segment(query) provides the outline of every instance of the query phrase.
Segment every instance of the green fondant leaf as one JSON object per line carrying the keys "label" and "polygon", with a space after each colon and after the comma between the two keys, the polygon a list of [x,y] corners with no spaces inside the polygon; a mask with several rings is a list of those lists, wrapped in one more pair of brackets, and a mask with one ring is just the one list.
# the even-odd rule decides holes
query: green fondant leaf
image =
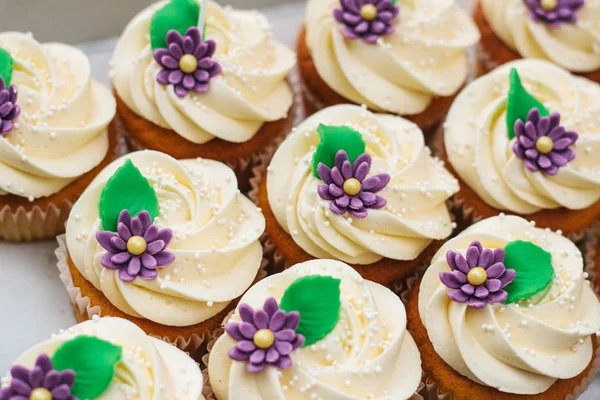
{"label": "green fondant leaf", "polygon": [[510,86],[508,95],[507,110],[507,125],[508,135],[511,140],[516,136],[514,129],[515,122],[519,120],[526,122],[528,114],[532,108],[537,108],[538,109],[542,117],[548,116],[550,113],[544,105],[527,91],[522,84],[520,77],[516,69],[514,67],[510,73]]}
{"label": "green fondant leaf", "polygon": [[122,347],[114,345],[106,341],[90,336],[79,336],[65,343],[55,352],[51,359],[54,368],[59,371],[63,371],[69,369],[74,371],[76,375],[74,384],[72,388],[72,395],[82,400],[87,399],[95,399],[101,395],[109,386],[113,378],[116,364],[121,361],[122,355]]}
{"label": "green fondant leaf", "polygon": [[533,243],[525,241],[514,241],[505,246],[505,268],[516,270],[516,276],[513,282],[508,285],[505,289],[508,293],[508,297],[505,303],[512,303],[535,295],[546,289],[551,284],[555,274],[552,264],[552,258],[551,254]]}
{"label": "green fondant leaf", "polygon": [[334,329],[339,319],[341,306],[340,293],[340,280],[327,276],[316,276],[309,276],[298,279],[291,284],[285,292],[280,303],[280,308],[286,312],[297,311],[300,313],[300,321],[297,332],[305,337],[304,347],[308,346],[322,339]]}
{"label": "green fondant leaf", "polygon": [[355,161],[357,157],[364,153],[366,146],[361,134],[354,129],[344,126],[328,126],[320,124],[318,131],[320,138],[320,142],[316,149],[313,159],[312,171],[315,177],[319,178],[317,170],[319,163],[323,163],[330,168],[334,166],[335,158],[336,153],[340,150],[345,150],[351,163]]}
{"label": "green fondant leaf", "polygon": [[119,214],[126,209],[130,212],[132,218],[144,210],[148,211],[153,220],[158,214],[158,199],[154,190],[148,181],[133,164],[129,158],[115,173],[108,181],[100,196],[99,207],[99,215],[102,222],[102,229],[109,231],[116,232]]}
{"label": "green fondant leaf", "polygon": [[151,46],[153,50],[168,47],[166,38],[167,34],[170,30],[176,30],[183,36],[189,28],[197,25],[200,11],[200,7],[196,0],[171,0],[163,7],[156,12],[151,20],[150,33]]}
{"label": "green fondant leaf", "polygon": [[14,62],[12,56],[4,49],[0,48],[0,77],[2,77],[7,87],[11,84],[13,70]]}

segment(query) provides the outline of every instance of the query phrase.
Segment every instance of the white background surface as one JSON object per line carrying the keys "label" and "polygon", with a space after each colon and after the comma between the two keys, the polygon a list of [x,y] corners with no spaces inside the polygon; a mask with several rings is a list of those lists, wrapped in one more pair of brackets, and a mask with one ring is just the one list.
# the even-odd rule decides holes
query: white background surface
{"label": "white background surface", "polygon": [[[57,246],[55,240],[26,244],[0,243],[0,375],[4,374],[20,354],[33,345],[47,339],[51,334],[74,325],[76,322],[69,298],[58,276],[54,251]],[[276,38],[293,48],[298,30],[302,22],[304,3],[266,8],[262,10],[273,24]],[[108,65],[116,39],[109,39],[78,46],[89,55],[94,75],[96,79],[108,85]],[[600,400],[600,378],[580,399],[584,400]],[[468,5],[472,0],[458,0]],[[4,2],[11,0],[0,0],[0,5]],[[43,41],[41,37],[36,38]]]}

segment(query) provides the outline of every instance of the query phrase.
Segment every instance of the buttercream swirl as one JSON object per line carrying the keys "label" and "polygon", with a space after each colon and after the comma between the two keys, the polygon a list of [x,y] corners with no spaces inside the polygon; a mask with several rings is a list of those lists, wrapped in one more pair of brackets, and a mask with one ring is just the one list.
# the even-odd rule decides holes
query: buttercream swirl
{"label": "buttercream swirl", "polygon": [[345,98],[357,104],[365,104],[373,110],[390,112],[402,115],[413,115],[423,112],[435,97],[454,95],[464,83],[469,73],[467,49],[479,41],[479,32],[468,14],[451,0],[422,0],[407,2],[399,2],[400,13],[392,23],[395,28],[395,33],[380,38],[375,45],[363,41],[346,39],[343,34],[344,25],[335,20],[333,10],[340,7],[340,0],[309,0],[305,21],[307,33],[306,41],[319,74],[329,87]]}
{"label": "buttercream swirl", "polygon": [[[575,245],[564,237],[548,230],[536,228],[524,219],[512,216],[499,216],[484,220],[472,226],[444,245],[434,257],[421,283],[419,297],[419,312],[436,352],[456,371],[474,381],[506,392],[520,394],[533,394],[544,392],[558,379],[569,379],[581,373],[588,366],[593,354],[591,335],[600,330],[600,304],[585,278],[582,255]],[[439,273],[450,271],[446,258],[446,251],[453,250],[465,255],[470,242],[478,240],[484,248],[504,248],[510,241],[519,240],[532,242],[552,254],[552,263],[555,270],[555,278],[549,289],[526,300],[508,305],[488,303],[484,308],[478,309],[450,300],[447,287],[440,282]]]}
{"label": "buttercream swirl", "polygon": [[[281,273],[269,277],[255,285],[243,296],[241,302],[259,308],[269,296],[280,302],[284,292],[295,279],[308,275],[332,276],[341,280],[341,311],[340,318],[334,330],[319,342],[291,353],[292,363],[290,368],[281,371],[271,366],[258,374],[249,373],[244,362],[234,362],[227,356],[228,352],[236,343],[227,333],[220,337],[211,351],[209,362],[209,373],[214,391],[219,400],[238,400],[335,399],[339,400],[362,399],[406,399],[411,397],[419,385],[421,370],[420,356],[413,338],[406,330],[406,312],[400,299],[388,289],[378,284],[363,279],[348,265],[332,260],[313,260],[295,266]],[[230,320],[236,322],[242,320],[236,311]]]}
{"label": "buttercream swirl", "polygon": [[[239,192],[234,172],[224,164],[210,160],[176,160],[162,153],[151,151],[139,151],[115,161],[99,174],[74,206],[67,224],[66,237],[69,254],[76,268],[119,309],[127,314],[171,326],[188,326],[207,320],[221,311],[233,300],[240,296],[254,281],[262,261],[262,247],[258,239],[265,229],[265,221],[262,214],[251,201]],[[108,179],[129,158],[155,188],[159,203],[159,216],[155,221],[159,227],[172,229],[175,235],[167,250],[175,256],[174,262],[159,271],[158,279],[147,281],[139,278],[129,284],[118,279],[118,272],[101,266],[101,258],[106,252],[95,238],[100,227],[98,204],[101,192]]]}
{"label": "buttercream swirl", "polygon": [[[301,248],[316,258],[334,258],[353,264],[372,264],[383,258],[402,260],[414,260],[433,240],[446,238],[452,231],[452,223],[445,201],[458,191],[458,184],[438,159],[434,159],[425,145],[423,135],[416,125],[400,117],[372,113],[358,106],[342,105],[327,108],[314,115],[298,126],[286,139],[278,149],[268,169],[267,180],[268,200],[278,222]],[[384,209],[369,209],[367,218],[350,218],[346,215],[338,215],[330,211],[328,202],[320,198],[316,188],[323,182],[313,176],[311,168],[314,151],[319,142],[318,124],[337,126],[346,125],[361,133],[366,143],[366,151],[372,158],[371,175],[387,173],[391,176],[390,182],[378,195],[388,200]]]}
{"label": "buttercream swirl", "polygon": [[[600,85],[583,78],[578,77],[548,62],[539,60],[520,60],[503,66],[470,84],[457,98],[450,110],[445,125],[445,146],[450,162],[462,180],[492,207],[521,214],[530,214],[540,210],[557,208],[578,209],[586,208],[600,199],[600,160],[596,155],[600,148],[600,107],[597,102],[600,95]],[[561,112],[561,126],[579,133],[579,139],[572,148],[576,154],[576,158],[553,175],[528,170],[523,161],[515,155],[507,132],[506,113],[506,104],[509,82],[509,74],[512,67],[517,69],[526,88],[550,110]]]}
{"label": "buttercream swirl", "polygon": [[81,335],[92,336],[122,347],[123,351],[122,359],[116,366],[114,376],[108,387],[96,400],[128,400],[133,399],[156,400],[169,399],[178,400],[205,400],[202,394],[203,378],[195,362],[179,349],[160,340],[148,336],[136,325],[124,319],[107,317],[80,323],[27,350],[12,364],[31,369],[40,355],[45,354],[51,357],[62,344]]}
{"label": "buttercream swirl", "polygon": [[205,93],[192,92],[183,99],[177,96],[172,85],[164,86],[157,82],[156,77],[161,68],[154,59],[149,39],[150,25],[154,13],[167,3],[163,1],[148,7],[134,18],[126,28],[117,45],[112,62],[112,80],[118,94],[132,111],[161,127],[173,130],[182,137],[194,143],[204,143],[216,138],[238,143],[250,140],[266,122],[285,118],[293,102],[293,94],[285,78],[296,63],[296,55],[272,37],[272,28],[264,16],[255,11],[238,11],[222,7],[211,1],[208,8],[206,38],[216,41],[216,52],[213,58],[223,67],[222,73],[210,80],[210,89]]}
{"label": "buttercream swirl", "polygon": [[58,192],[82,175],[96,167],[107,155],[109,148],[108,125],[113,120],[116,110],[116,103],[109,89],[92,79],[89,60],[82,52],[75,48],[58,43],[40,44],[31,35],[17,32],[0,33],[0,46],[10,54],[15,62],[11,84],[18,88],[18,104],[21,108],[21,113],[12,131],[0,139],[0,195],[12,194],[31,199],[48,196]]}
{"label": "buttercream swirl", "polygon": [[493,30],[507,46],[516,51],[523,57],[548,60],[570,71],[580,73],[592,72],[600,68],[600,0],[586,0],[584,5],[576,11],[578,19],[576,23],[562,23],[556,28],[531,18],[529,9],[523,0],[481,0],[481,4],[484,15]]}

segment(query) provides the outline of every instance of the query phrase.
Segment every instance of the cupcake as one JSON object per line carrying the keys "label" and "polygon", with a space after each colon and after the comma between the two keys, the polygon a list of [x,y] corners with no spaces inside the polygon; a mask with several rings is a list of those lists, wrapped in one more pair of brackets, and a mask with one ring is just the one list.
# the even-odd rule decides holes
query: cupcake
{"label": "cupcake", "polygon": [[561,231],[575,239],[600,216],[600,161],[595,155],[600,132],[598,99],[600,95],[600,85],[570,73],[548,62],[539,60],[521,60],[500,67],[472,83],[458,96],[449,113],[443,129],[444,155],[461,184],[461,190],[455,197],[461,210],[458,214],[466,227],[476,220],[497,215],[501,210],[526,217],[541,226]]}
{"label": "cupcake", "polygon": [[0,240],[27,241],[51,237],[64,231],[64,224],[74,202],[98,172],[118,154],[116,131],[112,123],[116,108],[115,100],[108,89],[92,79],[89,60],[83,53],[75,48],[58,43],[40,44],[30,34],[7,32],[0,35]]}
{"label": "cupcake", "polygon": [[267,145],[275,141],[294,124],[293,91],[286,78],[296,63],[296,55],[273,38],[272,29],[265,16],[255,11],[239,11],[228,8],[224,9],[212,1],[208,3],[207,10],[200,10],[199,0],[172,0],[152,5],[136,16],[127,26],[118,43],[112,61],[112,79],[118,103],[118,115],[122,121],[131,146],[135,149],[147,149],[160,151],[179,159],[202,157],[218,160],[233,168],[242,184],[248,181],[253,159]]}
{"label": "cupcake", "polygon": [[193,360],[177,348],[147,335],[134,324],[123,319],[106,317],[78,324],[27,350],[16,360],[0,391],[0,400],[16,400],[25,399],[40,400],[53,399],[60,400],[93,399],[102,400],[133,399],[155,400],[170,399],[203,400],[203,379],[200,370]]}
{"label": "cupcake", "polygon": [[216,329],[238,299],[258,277],[262,262],[262,247],[258,239],[264,231],[265,218],[252,202],[239,192],[234,172],[224,164],[210,160],[176,160],[167,155],[152,151],[140,151],[117,160],[100,173],[75,204],[67,223],[66,236],[59,237],[58,268],[72,300],[78,321],[86,320],[97,314],[126,318],[140,326],[146,333],[180,343],[187,342],[193,352],[203,343],[206,336]]}
{"label": "cupcake", "polygon": [[593,0],[478,0],[475,10],[475,19],[482,36],[479,48],[479,56],[485,68],[489,70],[505,63],[523,58],[531,58],[548,60],[573,73],[579,74],[597,82],[600,82],[600,19],[600,2]]}
{"label": "cupcake", "polygon": [[312,260],[265,279],[252,287],[243,297],[236,311],[225,326],[225,332],[214,344],[209,355],[208,372],[212,389],[217,400],[326,399],[387,399],[402,400],[411,398],[419,386],[421,377],[420,356],[413,338],[406,330],[406,314],[403,304],[395,294],[383,286],[363,279],[346,264],[331,260]]}
{"label": "cupcake", "polygon": [[434,398],[486,399],[515,399],[552,400],[578,397],[592,380],[598,366],[597,333],[600,328],[600,303],[591,288],[583,270],[583,258],[576,245],[564,237],[547,229],[536,228],[533,224],[519,217],[502,215],[478,222],[445,244],[434,257],[420,284],[412,289],[408,303],[408,328],[414,337],[422,356],[424,372],[429,375],[429,384],[438,390]]}
{"label": "cupcake", "polygon": [[267,249],[274,250],[274,262],[289,266],[315,258],[332,258],[351,264],[365,279],[387,285],[410,274],[439,248],[441,241],[450,235],[454,227],[446,202],[458,189],[457,180],[451,176],[438,159],[433,158],[425,145],[423,135],[417,125],[400,117],[373,113],[355,105],[338,105],[322,110],[295,128],[276,151],[258,192],[258,202],[267,219],[266,235],[268,239]]}
{"label": "cupcake", "polygon": [[299,65],[303,81],[303,93],[307,110],[309,114],[328,106],[347,103],[364,104],[374,111],[391,113],[405,117],[416,123],[426,133],[432,131],[446,114],[454,96],[476,70],[468,56],[468,49],[479,41],[479,33],[470,16],[453,1],[447,0],[426,1],[356,0],[309,0],[304,25],[300,33],[297,46]]}

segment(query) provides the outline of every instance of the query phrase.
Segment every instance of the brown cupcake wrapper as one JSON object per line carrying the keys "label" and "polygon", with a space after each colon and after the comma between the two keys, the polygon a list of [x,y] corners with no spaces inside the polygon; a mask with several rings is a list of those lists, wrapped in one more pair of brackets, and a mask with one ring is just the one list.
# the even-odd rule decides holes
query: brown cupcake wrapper
{"label": "brown cupcake wrapper", "polygon": [[[573,391],[564,400],[574,400],[581,396],[595,380],[597,374],[600,373],[600,346],[598,346],[594,354],[592,362],[592,367],[586,376]],[[423,371],[422,382],[424,386],[421,392],[427,400],[452,400],[453,396],[452,391],[441,393],[440,385],[431,375],[428,371]],[[393,289],[407,307],[410,297],[410,293],[420,280],[427,267],[424,266],[403,282],[400,283]],[[526,394],[522,396],[516,395],[515,396],[526,398]],[[589,265],[586,265],[586,272],[588,272]],[[595,249],[592,254],[595,255]]]}
{"label": "brown cupcake wrapper", "polygon": [[[204,379],[205,377],[203,394],[206,398],[206,400],[218,400],[211,387],[208,371],[210,353],[217,339],[225,332],[224,327],[228,320],[233,315],[232,311],[224,320],[221,328],[218,329],[213,332],[213,337],[207,344],[207,352],[202,358],[202,372]],[[419,384],[416,392],[409,400],[422,400],[429,399],[423,394],[426,387],[423,379]]]}
{"label": "brown cupcake wrapper", "polygon": [[[102,316],[102,309],[98,306],[92,306],[89,298],[83,295],[80,288],[74,285],[71,273],[68,264],[68,252],[65,239],[66,235],[57,236],[58,248],[54,251],[57,258],[57,266],[59,273],[59,277],[65,287],[70,298],[78,321],[90,320]],[[188,337],[178,336],[175,338],[152,336],[173,345],[189,354],[195,361],[200,361],[202,356],[207,353],[207,345],[209,341],[218,337],[218,330],[213,332],[204,332],[200,334],[194,334]],[[264,279],[267,275],[266,269],[267,261],[263,258],[261,266],[258,275],[258,280]]]}
{"label": "brown cupcake wrapper", "polygon": [[583,249],[585,264],[585,270],[588,274],[592,287],[598,296],[600,297],[600,266],[597,261],[598,251],[598,247],[600,244],[600,221],[594,225],[590,231],[587,239],[584,244]]}
{"label": "brown cupcake wrapper", "polygon": [[[72,200],[63,200],[61,204],[51,204],[45,210],[35,204],[31,210],[27,210],[22,206],[14,210],[8,205],[0,209],[0,240],[15,242],[26,242],[50,238],[52,238],[65,231],[65,224],[67,220],[74,203]],[[115,159],[127,153],[127,146],[123,136],[117,134],[116,146],[113,150]]]}

